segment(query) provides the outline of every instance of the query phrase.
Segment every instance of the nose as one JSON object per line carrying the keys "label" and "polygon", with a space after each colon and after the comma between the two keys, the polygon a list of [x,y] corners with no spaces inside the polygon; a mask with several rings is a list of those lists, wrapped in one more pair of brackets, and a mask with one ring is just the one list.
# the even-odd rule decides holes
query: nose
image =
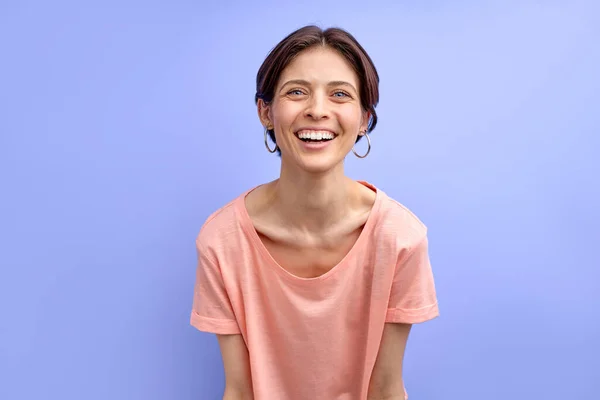
{"label": "nose", "polygon": [[312,94],[308,100],[305,112],[305,116],[317,120],[329,117],[329,113],[327,100],[324,95],[316,93]]}

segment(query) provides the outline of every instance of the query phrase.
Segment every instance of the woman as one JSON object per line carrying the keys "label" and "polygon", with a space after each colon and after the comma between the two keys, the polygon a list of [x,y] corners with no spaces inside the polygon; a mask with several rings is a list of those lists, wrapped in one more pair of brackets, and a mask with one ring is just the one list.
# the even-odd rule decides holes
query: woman
{"label": "woman", "polygon": [[[344,175],[344,160],[351,150],[359,157],[365,157],[372,148],[368,134],[375,128],[379,78],[370,57],[351,35],[340,29],[323,30],[314,26],[308,26],[291,33],[271,51],[258,72],[256,102],[267,148],[281,156],[280,179],[251,189],[210,216],[203,226],[196,241],[199,261],[191,322],[197,329],[217,334],[225,369],[226,383],[224,399],[290,400],[379,399],[405,399],[401,361],[411,326],[438,316],[436,296],[428,255],[426,228],[410,211],[371,184],[352,180]],[[367,139],[367,151],[361,155],[353,146],[363,137]]]}

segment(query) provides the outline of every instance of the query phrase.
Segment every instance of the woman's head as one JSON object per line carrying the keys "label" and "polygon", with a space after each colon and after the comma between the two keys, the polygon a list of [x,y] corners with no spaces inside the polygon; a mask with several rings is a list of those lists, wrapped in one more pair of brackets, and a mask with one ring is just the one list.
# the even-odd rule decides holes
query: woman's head
{"label": "woman's head", "polygon": [[[337,28],[323,30],[315,26],[307,26],[292,33],[281,41],[269,54],[260,68],[257,75],[255,99],[261,121],[268,130],[271,140],[276,142],[283,159],[294,160],[311,169],[321,169],[341,161],[365,132],[370,132],[376,127],[377,119],[375,108],[379,99],[379,77],[371,59],[362,47],[349,33]],[[316,143],[306,141],[312,139],[332,139]]]}

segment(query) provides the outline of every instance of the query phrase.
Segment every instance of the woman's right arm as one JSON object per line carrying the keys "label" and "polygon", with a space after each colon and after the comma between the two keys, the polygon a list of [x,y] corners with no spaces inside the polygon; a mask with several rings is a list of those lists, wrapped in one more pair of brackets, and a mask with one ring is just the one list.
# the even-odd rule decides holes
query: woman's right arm
{"label": "woman's right arm", "polygon": [[253,394],[248,351],[241,334],[233,334],[231,335],[217,335],[225,372],[225,390],[223,400],[253,400]]}

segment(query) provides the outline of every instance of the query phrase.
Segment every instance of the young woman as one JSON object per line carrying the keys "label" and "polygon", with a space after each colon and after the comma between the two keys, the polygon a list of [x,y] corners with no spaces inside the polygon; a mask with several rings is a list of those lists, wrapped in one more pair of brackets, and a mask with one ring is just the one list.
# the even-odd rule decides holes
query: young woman
{"label": "young woman", "polygon": [[[271,51],[258,72],[255,98],[267,148],[281,156],[280,178],[251,189],[208,217],[197,238],[198,264],[191,324],[200,330],[217,334],[226,374],[225,399],[288,400],[319,400],[404,399],[406,395],[402,374],[404,351],[411,326],[438,316],[437,300],[428,254],[426,227],[414,214],[370,183],[353,181],[344,174],[344,159],[352,151],[359,157],[365,157],[371,149],[369,134],[376,126],[379,78],[371,59],[357,41],[346,31],[308,26],[291,33]],[[366,137],[368,150],[363,155],[354,150],[354,144]]]}

